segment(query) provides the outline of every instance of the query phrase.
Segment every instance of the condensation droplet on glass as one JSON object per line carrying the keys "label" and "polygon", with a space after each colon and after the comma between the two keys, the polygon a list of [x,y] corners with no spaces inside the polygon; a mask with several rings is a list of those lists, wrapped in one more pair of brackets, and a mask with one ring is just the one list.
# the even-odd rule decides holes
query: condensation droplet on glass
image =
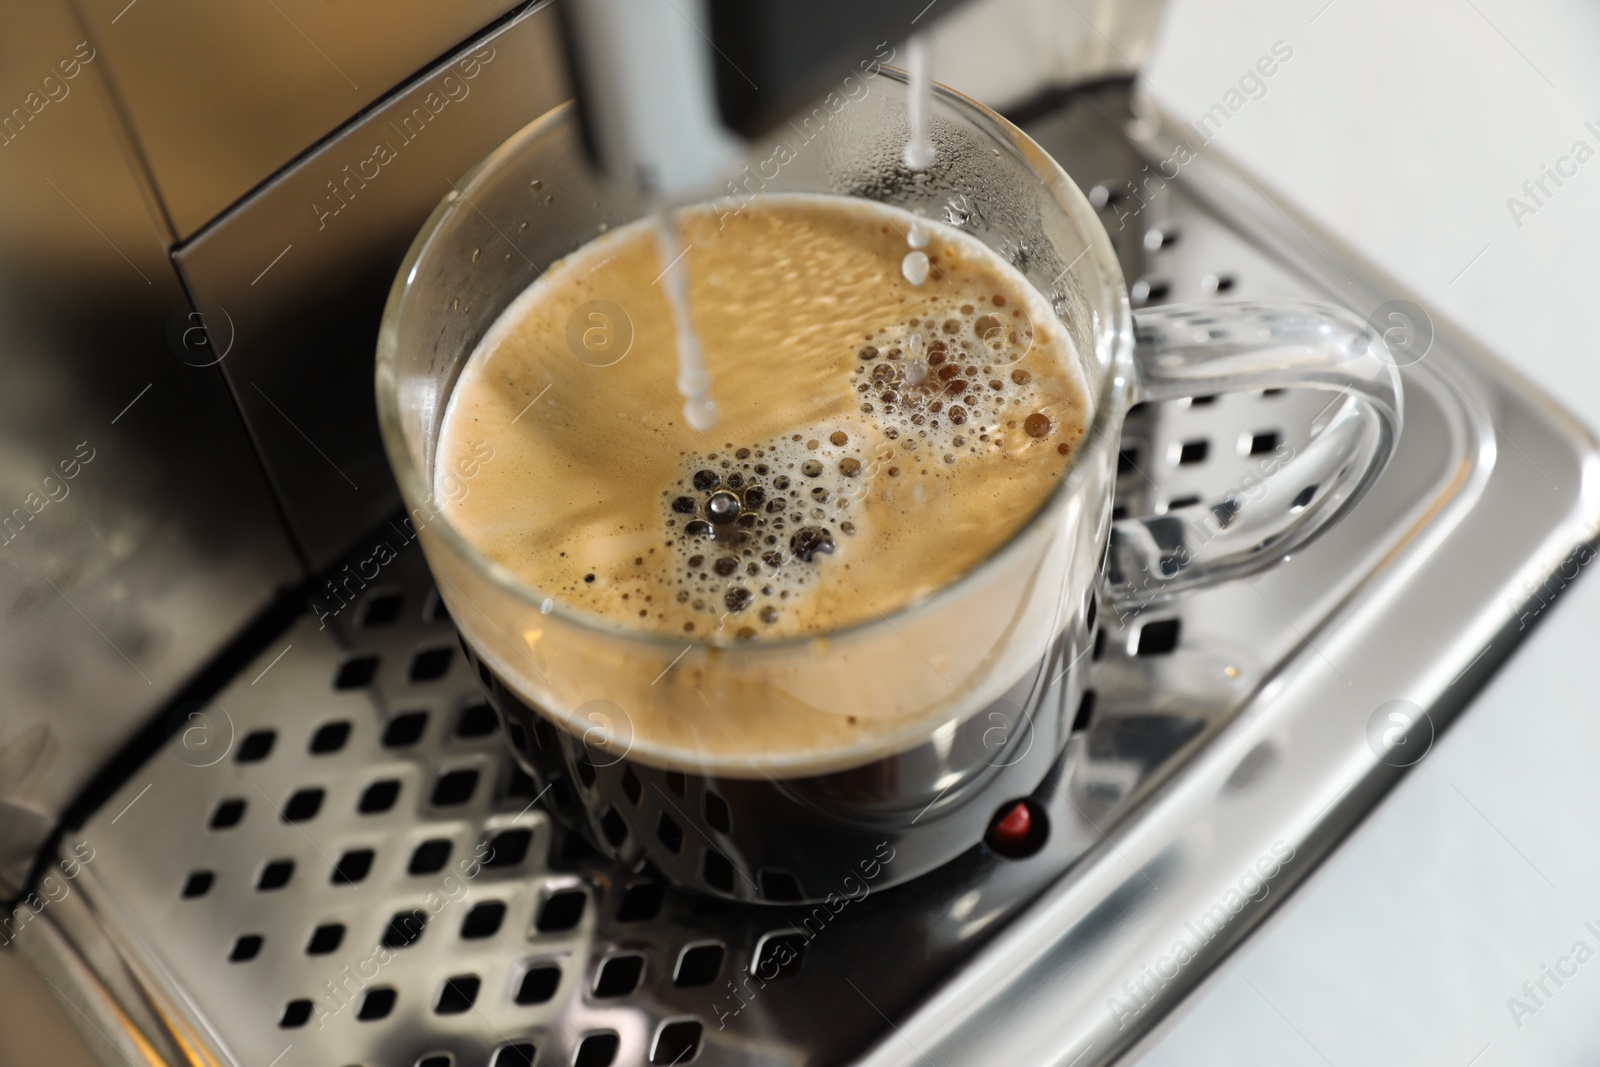
{"label": "condensation droplet on glass", "polygon": [[928,245],[930,238],[930,232],[924,220],[919,217],[914,219],[907,235],[907,243],[911,249],[923,249]]}
{"label": "condensation droplet on glass", "polygon": [[547,194],[544,198],[543,202],[546,206],[552,204],[554,199],[553,194]]}
{"label": "condensation droplet on glass", "polygon": [[457,297],[452,300],[451,305],[451,310],[459,310],[460,306],[460,299],[461,298]]}
{"label": "condensation droplet on glass", "polygon": [[918,249],[907,254],[902,261],[902,273],[906,280],[913,285],[920,286],[926,281],[930,270],[929,259],[925,253]]}
{"label": "condensation droplet on glass", "polygon": [[537,193],[543,189],[543,181],[538,179],[532,179],[529,184],[530,190],[535,193]]}
{"label": "condensation droplet on glass", "polygon": [[540,613],[546,615],[550,614],[553,609],[554,605],[553,599],[548,597],[543,599],[540,605]]}
{"label": "condensation droplet on glass", "polygon": [[518,229],[519,233],[526,231],[529,225],[528,221],[524,221],[519,224]]}
{"label": "condensation droplet on glass", "polygon": [[474,248],[471,254],[471,262],[475,264],[481,259],[481,249],[477,248]]}

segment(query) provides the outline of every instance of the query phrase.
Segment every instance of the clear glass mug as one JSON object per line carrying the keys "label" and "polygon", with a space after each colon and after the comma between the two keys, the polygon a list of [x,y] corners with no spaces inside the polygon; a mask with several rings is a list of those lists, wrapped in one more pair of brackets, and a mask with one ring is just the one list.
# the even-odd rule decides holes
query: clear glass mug
{"label": "clear glass mug", "polygon": [[[1059,772],[1099,609],[1129,613],[1195,588],[1268,568],[1318,535],[1352,506],[1383,470],[1401,428],[1399,378],[1379,336],[1350,313],[1319,305],[1211,304],[1132,311],[1112,246],[1090,205],[1063,170],[1020,130],[973,100],[936,88],[929,122],[938,160],[918,174],[900,162],[908,134],[906,78],[895,70],[875,67],[767,145],[755,146],[725,208],[761,192],[831,193],[892,204],[959,227],[1001,253],[1047,300],[1072,342],[1093,408],[1092,426],[1053,493],[994,554],[950,585],[881,617],[826,635],[770,641],[687,641],[642,634],[551,601],[481,552],[450,523],[445,499],[470,490],[476,467],[436,473],[435,450],[447,401],[462,366],[498,316],[551,262],[650,210],[629,191],[602,182],[588,168],[573,104],[539,118],[491,153],[440,203],[411,246],[390,294],[379,336],[376,387],[384,444],[428,562],[514,749],[552,810],[620,863],[652,864],[677,884],[749,901],[820,900],[867,881],[876,889],[917,876],[980,844],[997,816]],[[1308,445],[1251,488],[1176,514],[1111,519],[1121,422],[1134,402],[1289,386],[1328,391],[1331,403]],[[660,360],[664,415],[676,401],[671,353],[632,354]]]}

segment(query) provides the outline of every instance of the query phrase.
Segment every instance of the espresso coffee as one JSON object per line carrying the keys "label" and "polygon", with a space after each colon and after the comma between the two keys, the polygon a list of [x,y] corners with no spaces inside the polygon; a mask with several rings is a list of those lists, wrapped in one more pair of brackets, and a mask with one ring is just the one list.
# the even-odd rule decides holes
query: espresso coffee
{"label": "espresso coffee", "polygon": [[[442,494],[451,520],[476,546],[555,604],[628,630],[716,644],[824,634],[883,617],[959,579],[1011,538],[1056,490],[1092,416],[1074,350],[1050,307],[1011,265],[972,236],[893,208],[843,196],[789,195],[681,210],[675,216],[693,314],[721,417],[708,433],[687,426],[674,383],[674,333],[653,226],[643,221],[603,235],[549,268],[501,315],[458,376],[443,422],[435,467],[441,477],[494,449],[465,488]],[[926,236],[927,278],[910,279],[902,267],[913,226]]]}

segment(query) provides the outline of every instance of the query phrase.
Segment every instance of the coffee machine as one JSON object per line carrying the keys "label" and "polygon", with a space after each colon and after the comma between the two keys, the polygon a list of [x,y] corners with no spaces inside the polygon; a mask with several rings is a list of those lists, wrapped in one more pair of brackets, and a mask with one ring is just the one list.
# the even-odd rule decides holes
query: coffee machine
{"label": "coffee machine", "polygon": [[[1111,1062],[1127,1053],[1294,887],[1405,770],[1383,739],[1397,693],[1413,728],[1441,729],[1511,649],[1594,529],[1593,503],[1529,482],[1496,458],[1502,431],[1544,471],[1573,472],[1592,460],[1587,439],[1556,407],[1206,145],[1206,131],[1160,113],[1136,84],[1161,5],[988,0],[789,9],[737,3],[456,4],[222,7],[87,0],[1,14],[0,335],[10,380],[3,459],[7,701],[0,708],[0,950],[39,978],[103,1063],[341,1064]],[[383,298],[411,235],[467,169],[525,124],[577,93],[598,166],[666,199],[714,184],[744,138],[771,128],[864,59],[896,65],[916,32],[938,79],[1006,112],[1061,162],[1101,210],[1136,303],[1305,294],[1411,330],[1406,437],[1386,478],[1335,535],[1270,577],[1169,610],[1101,620],[1064,754],[1031,800],[1048,832],[1015,855],[977,838],[957,860],[894,890],[863,881],[806,907],[714,902],[604,861],[554,822],[506,750],[414,544],[390,522],[398,506],[372,412],[372,350]],[[1322,405],[1291,395],[1153,405],[1129,418],[1117,499],[1130,514],[1171,511],[1242,478],[1258,440],[1304,440]],[[533,189],[530,211],[562,210]],[[951,214],[982,209],[977,190]]]}

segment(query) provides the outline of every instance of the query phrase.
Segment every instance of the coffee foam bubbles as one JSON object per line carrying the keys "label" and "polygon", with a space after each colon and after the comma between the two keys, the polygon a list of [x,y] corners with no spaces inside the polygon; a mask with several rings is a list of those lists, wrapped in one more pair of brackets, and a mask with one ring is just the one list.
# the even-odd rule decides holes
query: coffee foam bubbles
{"label": "coffee foam bubbles", "polygon": [[[1040,296],[986,245],[950,227],[839,197],[762,197],[731,218],[697,208],[679,212],[693,315],[725,418],[709,435],[684,424],[673,386],[673,321],[657,280],[661,269],[652,232],[641,224],[612,231],[549,269],[498,321],[458,380],[441,433],[440,460],[471,434],[491,439],[505,460],[450,514],[466,535],[548,598],[646,632],[714,643],[825,633],[881,616],[956,579],[1004,542],[1053,490],[1089,418],[1065,334]],[[571,316],[594,301],[608,301],[626,314],[634,334],[628,358],[603,366],[571,356],[562,340]],[[931,270],[925,284],[914,287],[899,275],[906,228],[920,226]]]}

